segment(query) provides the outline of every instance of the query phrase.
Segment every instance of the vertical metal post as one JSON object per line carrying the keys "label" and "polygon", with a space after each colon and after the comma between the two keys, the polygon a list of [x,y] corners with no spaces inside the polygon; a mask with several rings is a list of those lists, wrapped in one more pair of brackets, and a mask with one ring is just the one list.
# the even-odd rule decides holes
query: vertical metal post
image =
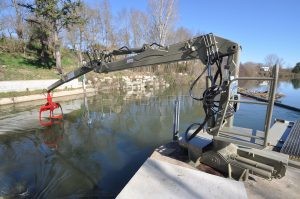
{"label": "vertical metal post", "polygon": [[92,121],[90,117],[89,107],[88,106],[87,95],[88,94],[84,93],[84,106],[87,116],[86,114],[87,120],[87,124],[90,125],[92,124]]}
{"label": "vertical metal post", "polygon": [[179,131],[179,127],[180,121],[179,123],[180,119],[180,100],[178,100],[178,104],[177,113],[177,129],[176,127],[177,134],[177,136]]}
{"label": "vertical metal post", "polygon": [[174,141],[178,140],[179,124],[180,108],[180,100],[177,98],[179,97],[177,97],[174,104],[174,110],[173,125],[173,141]]}
{"label": "vertical metal post", "polygon": [[[82,38],[82,33],[80,30],[80,38],[79,49],[76,50],[79,52],[79,59],[80,65],[79,67],[86,64],[86,63],[83,59],[82,55],[81,51],[82,53],[82,40],[81,42]],[[82,83],[83,88],[83,92],[86,93],[86,83],[85,85],[86,77],[84,73]]]}
{"label": "vertical metal post", "polygon": [[[232,61],[235,66],[234,70],[234,74],[231,75],[234,75],[234,78],[238,78],[239,74],[240,57],[240,46],[238,46],[238,49],[235,55],[234,56]],[[226,127],[227,125],[227,127],[231,127],[233,126],[234,116],[233,114],[232,116],[227,119]],[[238,87],[238,81],[236,86]],[[230,92],[227,94],[231,94],[231,90]],[[230,97],[232,97],[231,95]],[[225,112],[224,114],[226,114]]]}
{"label": "vertical metal post", "polygon": [[86,92],[86,83],[85,85],[86,77],[84,73],[82,82],[83,86],[83,90],[85,94]]}
{"label": "vertical metal post", "polygon": [[177,140],[176,139],[176,123],[177,119],[176,121],[177,106],[177,98],[174,102],[174,107],[173,122],[173,141]]}
{"label": "vertical metal post", "polygon": [[266,147],[268,144],[268,136],[271,123],[272,119],[272,115],[274,104],[276,92],[276,88],[278,79],[279,67],[277,63],[273,68],[272,73],[273,80],[271,80],[271,83],[269,93],[268,103],[266,116],[265,123],[265,135],[264,146]]}

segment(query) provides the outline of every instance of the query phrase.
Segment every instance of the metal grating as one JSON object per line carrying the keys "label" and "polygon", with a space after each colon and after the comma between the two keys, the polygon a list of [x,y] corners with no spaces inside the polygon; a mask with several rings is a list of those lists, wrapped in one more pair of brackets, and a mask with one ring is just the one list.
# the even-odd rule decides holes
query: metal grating
{"label": "metal grating", "polygon": [[300,121],[296,121],[293,126],[287,139],[283,145],[280,152],[283,153],[290,155],[293,158],[300,158]]}

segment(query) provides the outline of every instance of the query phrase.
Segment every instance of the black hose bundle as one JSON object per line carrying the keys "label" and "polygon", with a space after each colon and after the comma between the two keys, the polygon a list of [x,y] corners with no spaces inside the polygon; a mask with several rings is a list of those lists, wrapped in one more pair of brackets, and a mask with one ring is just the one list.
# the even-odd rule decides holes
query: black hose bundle
{"label": "black hose bundle", "polygon": [[[205,126],[208,120],[215,116],[218,112],[219,105],[215,103],[219,101],[214,101],[214,98],[218,95],[219,95],[222,89],[222,72],[221,67],[222,59],[220,59],[215,61],[215,62],[217,66],[217,70],[213,78],[210,78],[212,86],[206,89],[203,93],[203,94],[202,98],[197,97],[193,96],[192,92],[195,86],[199,79],[203,76],[204,72],[208,69],[208,66],[206,66],[202,73],[197,77],[191,85],[189,91],[190,96],[195,100],[204,102],[203,103],[203,108],[205,113],[205,117],[203,121],[200,123],[193,123],[186,129],[185,134],[185,138],[187,142],[194,138]],[[189,137],[188,133],[194,126],[199,126]],[[219,77],[219,83],[220,84],[216,85],[216,82]]]}

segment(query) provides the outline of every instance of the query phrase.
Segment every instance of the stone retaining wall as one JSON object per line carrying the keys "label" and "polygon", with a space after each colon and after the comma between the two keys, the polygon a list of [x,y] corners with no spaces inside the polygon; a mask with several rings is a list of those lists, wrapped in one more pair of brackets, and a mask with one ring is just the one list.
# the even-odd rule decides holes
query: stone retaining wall
{"label": "stone retaining wall", "polygon": [[[13,92],[18,91],[16,92],[27,91],[40,90],[45,89],[52,84],[57,81],[59,80],[57,79],[51,79],[49,80],[29,80],[9,81],[0,81],[0,92]],[[57,89],[74,88],[80,88],[82,87],[82,83],[77,80],[79,79],[75,79],[71,81],[57,88]]]}
{"label": "stone retaining wall", "polygon": [[149,88],[169,87],[170,86],[165,80],[154,75],[134,75],[130,76],[123,76],[119,77],[113,76],[106,76],[100,79],[96,77],[96,78],[93,79],[95,86],[100,88],[107,87],[111,87],[124,90],[143,90]]}
{"label": "stone retaining wall", "polygon": [[[134,75],[130,76],[123,76],[119,77],[113,76],[105,76],[101,78],[95,77],[92,81],[90,80],[88,81],[88,85],[94,84],[94,86],[100,90],[108,90],[112,88],[123,90],[127,93],[124,98],[130,98],[133,96],[137,97],[140,96],[151,96],[154,90],[161,88],[165,88],[170,86],[165,80],[154,75]],[[4,81],[0,82],[0,92],[21,91],[28,91],[44,89],[58,80],[25,80],[23,81]],[[0,98],[0,105],[4,105],[36,100],[45,99],[45,96],[41,94],[25,96],[16,97]],[[73,88],[78,88],[82,87],[82,83],[75,79],[58,87],[58,89]],[[57,97],[78,94],[83,92],[81,88],[76,90],[56,92],[54,96]],[[88,88],[86,92],[95,92],[96,89]]]}

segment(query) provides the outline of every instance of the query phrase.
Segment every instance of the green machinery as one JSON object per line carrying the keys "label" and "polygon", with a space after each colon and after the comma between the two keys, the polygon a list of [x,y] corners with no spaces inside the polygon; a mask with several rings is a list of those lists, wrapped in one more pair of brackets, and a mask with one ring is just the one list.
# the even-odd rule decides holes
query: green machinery
{"label": "green machinery", "polygon": [[[203,102],[203,108],[206,115],[202,123],[192,125],[183,136],[179,138],[178,143],[190,151],[195,160],[212,167],[217,170],[221,171],[230,177],[238,179],[247,179],[249,173],[256,174],[269,179],[274,178],[279,178],[284,177],[288,163],[288,155],[277,153],[267,149],[269,146],[269,136],[278,72],[278,66],[274,67],[273,72],[271,77],[257,78],[238,78],[240,45],[236,43],[209,33],[183,42],[166,46],[161,46],[155,43],[150,45],[145,45],[141,48],[133,48],[123,47],[117,50],[109,51],[92,50],[87,53],[87,62],[81,68],[63,75],[61,79],[48,87],[48,93],[59,86],[86,73],[93,71],[97,73],[105,73],[138,67],[197,59],[206,66],[204,70],[191,86],[191,91],[198,80],[206,71],[206,89],[201,98],[191,96],[195,99]],[[237,93],[237,80],[266,80],[271,82],[268,103],[262,102],[247,102],[267,105],[265,125],[264,131],[253,134],[251,130],[233,126],[234,112],[238,109],[239,103],[244,103]]]}

